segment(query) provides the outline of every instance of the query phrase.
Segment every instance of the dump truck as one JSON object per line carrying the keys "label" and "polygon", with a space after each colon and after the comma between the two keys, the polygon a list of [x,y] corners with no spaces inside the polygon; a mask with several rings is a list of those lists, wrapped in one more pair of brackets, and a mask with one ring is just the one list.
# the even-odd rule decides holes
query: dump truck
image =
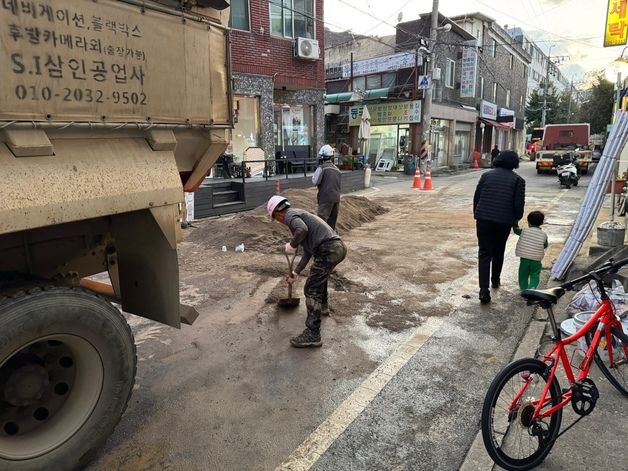
{"label": "dump truck", "polygon": [[556,166],[555,162],[574,159],[579,173],[586,174],[592,161],[592,150],[589,149],[589,123],[578,123],[576,124],[550,124],[545,126],[542,141],[542,150],[538,150],[535,154],[536,158],[536,167],[537,173],[550,173],[555,171]]}
{"label": "dump truck", "polygon": [[225,151],[232,123],[228,5],[224,0],[171,1],[127,0],[52,0],[22,1],[6,0],[0,3],[0,248],[0,470],[67,470],[83,467],[111,433],[124,412],[135,382],[136,350],[132,333],[122,311],[177,328],[195,321],[196,310],[180,303],[177,243],[180,239],[184,194],[198,188],[219,155]]}

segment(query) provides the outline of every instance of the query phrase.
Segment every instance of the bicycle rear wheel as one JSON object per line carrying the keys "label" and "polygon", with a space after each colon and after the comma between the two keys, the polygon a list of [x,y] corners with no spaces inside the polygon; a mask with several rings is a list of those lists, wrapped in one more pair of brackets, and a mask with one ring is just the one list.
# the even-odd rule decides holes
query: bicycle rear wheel
{"label": "bicycle rear wheel", "polygon": [[[604,375],[615,388],[626,397],[628,397],[628,336],[618,328],[613,327],[611,330],[612,336],[612,351],[613,363],[611,366],[607,338],[603,336],[594,355],[594,359],[597,365]],[[595,327],[586,333],[586,342],[589,347],[595,332]]]}
{"label": "bicycle rear wheel", "polygon": [[[488,453],[495,463],[508,470],[526,470],[537,466],[547,455],[553,446],[559,431],[562,418],[562,409],[558,409],[550,418],[542,421],[533,421],[532,417],[536,403],[540,399],[548,379],[547,365],[539,360],[529,358],[513,362],[500,372],[493,381],[486,395],[482,412],[481,425],[484,444]],[[560,403],[562,395],[557,379],[553,378],[549,390],[550,395],[543,409],[547,409]]]}

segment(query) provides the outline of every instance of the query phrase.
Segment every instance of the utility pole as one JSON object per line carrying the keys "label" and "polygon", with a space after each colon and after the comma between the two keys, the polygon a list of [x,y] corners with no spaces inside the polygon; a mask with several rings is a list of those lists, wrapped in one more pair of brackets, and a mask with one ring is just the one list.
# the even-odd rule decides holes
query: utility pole
{"label": "utility pole", "polygon": [[433,94],[434,83],[431,79],[433,75],[435,54],[434,53],[436,43],[438,27],[438,16],[439,0],[433,0],[433,4],[431,16],[430,39],[428,48],[431,52],[429,59],[425,68],[426,70],[426,74],[430,79],[431,83],[431,87],[426,90],[424,96],[422,124],[423,128],[423,138],[429,143],[431,143],[430,128],[431,130],[431,113]]}
{"label": "utility pole", "polygon": [[547,62],[545,80],[544,84],[543,103],[541,123],[541,127],[545,128],[546,122],[547,97],[549,85],[549,75],[551,60],[551,50],[553,46],[551,44],[547,57]]}
{"label": "utility pole", "polygon": [[573,76],[570,83],[569,96],[568,105],[567,122],[567,123],[571,123],[571,105],[572,101],[573,85]]}

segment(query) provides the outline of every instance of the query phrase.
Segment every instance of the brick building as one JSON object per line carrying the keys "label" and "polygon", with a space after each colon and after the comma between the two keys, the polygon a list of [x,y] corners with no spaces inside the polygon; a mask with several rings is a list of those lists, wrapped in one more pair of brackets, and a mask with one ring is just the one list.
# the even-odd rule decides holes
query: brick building
{"label": "brick building", "polygon": [[[280,151],[291,158],[315,157],[317,149],[323,144],[324,122],[324,62],[322,56],[324,42],[323,9],[323,0],[232,0],[230,23],[231,29],[231,56],[234,91],[234,108],[237,120],[233,133],[232,145],[235,162],[247,157],[247,148],[261,148],[267,158],[274,158],[276,152]],[[258,160],[260,152],[248,152],[250,161],[252,154]]]}

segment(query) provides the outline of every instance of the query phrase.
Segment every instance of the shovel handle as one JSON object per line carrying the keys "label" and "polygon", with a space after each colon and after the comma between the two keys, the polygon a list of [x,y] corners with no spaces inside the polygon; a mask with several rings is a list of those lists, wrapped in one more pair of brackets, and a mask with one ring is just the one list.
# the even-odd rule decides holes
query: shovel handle
{"label": "shovel handle", "polygon": [[[289,272],[289,276],[291,276],[293,272],[293,264],[296,257],[296,251],[295,254],[294,254],[291,259],[287,253],[285,253],[286,259],[288,263]],[[293,287],[291,283],[288,283],[288,298],[292,298],[292,287]]]}

